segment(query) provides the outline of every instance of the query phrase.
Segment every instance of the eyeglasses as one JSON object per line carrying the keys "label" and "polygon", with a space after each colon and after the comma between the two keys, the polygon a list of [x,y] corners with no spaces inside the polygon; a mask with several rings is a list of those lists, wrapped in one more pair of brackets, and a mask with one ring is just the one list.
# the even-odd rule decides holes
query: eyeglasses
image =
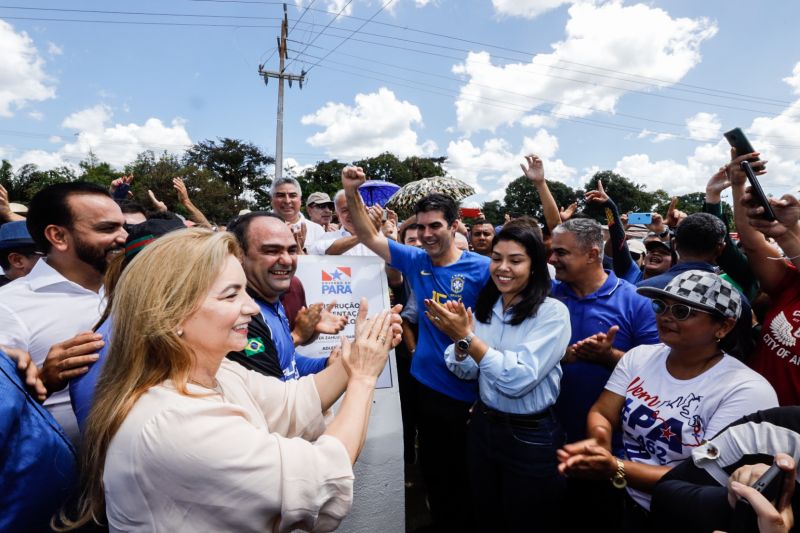
{"label": "eyeglasses", "polygon": [[652,308],[655,314],[659,316],[664,315],[668,309],[675,320],[680,321],[684,321],[691,317],[694,311],[712,315],[715,313],[692,307],[686,304],[679,303],[669,305],[664,301],[657,299],[652,299]]}

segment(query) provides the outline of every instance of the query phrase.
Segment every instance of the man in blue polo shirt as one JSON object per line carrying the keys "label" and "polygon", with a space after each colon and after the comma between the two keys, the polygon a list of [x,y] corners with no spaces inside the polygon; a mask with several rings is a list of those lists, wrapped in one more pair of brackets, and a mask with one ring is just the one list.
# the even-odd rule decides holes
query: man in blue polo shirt
{"label": "man in blue polo shirt", "polygon": [[[444,360],[444,349],[453,342],[420,314],[418,343],[412,359],[411,373],[418,383],[416,388],[417,420],[420,464],[428,491],[430,508],[436,531],[470,531],[474,528],[468,506],[464,505],[465,491],[468,486],[466,456],[466,426],[470,408],[477,396],[477,383],[460,380],[447,369]],[[454,238],[457,222],[457,206],[453,200],[441,194],[432,194],[419,201],[415,207],[416,221],[423,250],[389,240],[370,223],[365,207],[357,189],[366,179],[360,167],[347,167],[342,172],[342,180],[348,207],[357,236],[362,243],[406,276],[416,296],[418,309],[425,309],[424,300],[432,299],[442,303],[449,300],[460,300],[468,307],[474,307],[477,296],[489,277],[489,258],[456,248]]]}
{"label": "man in blue polo shirt", "polygon": [[[636,293],[635,286],[617,277],[612,271],[603,269],[603,241],[601,226],[595,220],[579,218],[569,220],[555,228],[552,235],[552,250],[549,262],[554,266],[556,274],[551,295],[564,303],[569,309],[572,328],[570,344],[562,361],[563,375],[556,411],[565,429],[568,443],[586,439],[587,413],[601,393],[615,365],[625,352],[641,344],[654,344],[659,342],[654,315],[650,301]],[[563,516],[569,531],[590,530],[602,531],[615,529],[608,522],[616,511],[614,507],[625,492],[612,488],[609,481],[598,482],[568,479],[567,502],[581,501],[581,505],[593,505],[592,510],[575,513],[567,508]],[[614,444],[615,452],[621,452],[621,441],[616,437]]]}
{"label": "man in blue polo shirt", "polygon": [[274,214],[262,211],[244,214],[227,227],[237,238],[244,252],[243,266],[247,279],[247,290],[259,306],[261,314],[269,329],[276,348],[284,380],[297,379],[302,376],[317,373],[325,368],[328,358],[305,357],[296,352],[288,320],[279,296],[288,290],[297,267],[298,245],[291,231],[281,217]]}

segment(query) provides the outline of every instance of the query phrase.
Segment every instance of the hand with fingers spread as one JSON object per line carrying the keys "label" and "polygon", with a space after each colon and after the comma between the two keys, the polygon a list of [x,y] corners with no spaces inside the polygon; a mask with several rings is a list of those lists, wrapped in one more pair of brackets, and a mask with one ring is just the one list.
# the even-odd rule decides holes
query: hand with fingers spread
{"label": "hand with fingers spread", "polygon": [[297,312],[294,323],[294,327],[292,331],[293,340],[295,345],[302,345],[306,344],[314,338],[315,334],[315,329],[320,319],[323,304],[319,303],[307,307],[303,307]]}
{"label": "hand with fingers spread", "polygon": [[357,329],[357,333],[352,344],[346,338],[342,337],[342,362],[351,380],[362,380],[373,383],[384,369],[392,342],[391,313],[388,311],[383,311],[377,315],[364,321]]}
{"label": "hand with fingers spread", "polygon": [[67,385],[69,380],[88,372],[89,366],[97,361],[99,357],[98,352],[105,344],[101,335],[93,332],[84,332],[51,347],[40,370],[39,375],[48,392],[52,393],[61,390]]}
{"label": "hand with fingers spread", "polygon": [[150,200],[154,206],[156,210],[160,212],[164,212],[169,211],[165,203],[157,199],[155,195],[152,190],[148,189],[148,196]]}
{"label": "hand with fingers spread", "polygon": [[527,163],[527,167],[521,163],[520,166],[524,175],[535,185],[544,182],[545,177],[542,160],[537,156],[532,154],[524,157]]}
{"label": "hand with fingers spread", "polygon": [[342,315],[338,315],[333,312],[337,303],[334,301],[327,305],[319,304],[314,304],[320,306],[319,320],[317,322],[315,326],[315,332],[321,334],[335,334],[340,332],[347,324],[347,318]]}
{"label": "hand with fingers spread", "polygon": [[721,193],[731,186],[731,182],[728,176],[727,167],[723,165],[709,180],[706,186],[706,192],[705,201],[710,204],[719,204],[721,201]]}
{"label": "hand with fingers spread", "polygon": [[29,354],[23,350],[0,346],[0,351],[2,351],[11,359],[16,363],[17,371],[24,383],[27,391],[34,399],[41,403],[47,398],[47,390],[39,376],[39,369],[32,361]]}
{"label": "hand with fingers spread", "polygon": [[615,353],[613,345],[619,326],[614,325],[610,327],[606,333],[601,332],[579,341],[571,346],[574,356],[579,360],[613,366],[619,358]]}
{"label": "hand with fingers spread", "polygon": [[178,199],[180,203],[185,205],[191,203],[188,192],[187,188],[182,178],[178,177],[172,179],[173,187],[176,191]]}

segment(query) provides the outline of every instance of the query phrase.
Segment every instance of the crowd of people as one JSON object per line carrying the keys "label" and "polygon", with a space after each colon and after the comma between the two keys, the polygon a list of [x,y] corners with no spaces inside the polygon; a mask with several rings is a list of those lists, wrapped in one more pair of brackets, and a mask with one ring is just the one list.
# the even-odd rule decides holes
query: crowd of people
{"label": "crowd of people", "polygon": [[[673,202],[667,214],[652,213],[649,225],[630,224],[600,183],[584,199],[604,209],[606,225],[581,215],[574,206],[558,206],[548,187],[541,158],[528,155],[521,168],[540,196],[544,221],[524,216],[496,226],[481,217],[465,226],[456,201],[444,190],[421,197],[406,220],[378,204],[366,206],[359,190],[367,178],[358,166],[342,170],[342,188],[332,197],[320,191],[303,191],[292,177],[273,181],[271,211],[243,211],[231,221],[209,221],[194,205],[181,178],[172,183],[189,218],[179,217],[150,192],[150,207],[129,200],[133,176],[122,177],[105,188],[85,182],[58,183],[40,190],[27,207],[12,203],[0,186],[0,349],[1,531],[327,531],[336,529],[353,505],[353,466],[365,442],[374,388],[391,349],[396,349],[405,462],[420,467],[434,531],[790,531],[794,527],[795,471],[800,451],[800,203],[791,195],[769,200],[777,220],[766,220],[740,164],[748,160],[759,175],[766,173],[766,162],[736,153],[708,182],[703,212],[686,215]],[[296,351],[322,334],[338,335],[348,322],[332,305],[308,301],[296,270],[299,255],[373,256],[384,260],[392,308],[372,315],[362,299],[352,341],[345,338],[329,356],[307,357]],[[779,496],[770,500],[750,486],[774,462],[784,475]],[[721,192],[732,189],[735,235],[722,219]],[[750,502],[752,521],[742,530],[741,500]]]}

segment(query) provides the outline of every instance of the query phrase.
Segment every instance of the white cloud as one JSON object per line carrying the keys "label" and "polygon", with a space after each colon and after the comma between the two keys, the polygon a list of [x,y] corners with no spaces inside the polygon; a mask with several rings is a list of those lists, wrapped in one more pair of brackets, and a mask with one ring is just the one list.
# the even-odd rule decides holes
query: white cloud
{"label": "white cloud", "polygon": [[699,112],[686,120],[687,130],[691,138],[698,140],[718,139],[720,135],[722,125],[720,119],[716,114],[704,112]]}
{"label": "white cloud", "polygon": [[11,25],[4,21],[0,20],[0,84],[0,117],[12,117],[14,109],[23,108],[28,102],[41,101],[54,98],[56,93],[51,79],[46,73],[44,62],[33,42],[26,32],[17,33]]}
{"label": "white cloud", "polygon": [[658,143],[669,140],[675,139],[677,136],[674,134],[664,133],[660,133],[652,131],[647,129],[643,129],[637,136],[639,139],[652,137],[652,143]]}
{"label": "white cloud", "polygon": [[307,141],[311,146],[323,148],[330,155],[350,158],[369,157],[389,150],[400,157],[415,155],[429,155],[435,152],[436,144],[430,140],[419,143],[417,134],[411,126],[422,126],[422,116],[418,107],[407,101],[399,101],[391,90],[382,87],[376,93],[364,94],[360,93],[355,96],[355,105],[351,106],[341,103],[329,102],[313,113],[302,117],[301,122],[305,125],[321,126],[325,129],[308,137]]}
{"label": "white cloud", "polygon": [[564,4],[573,3],[574,0],[491,0],[497,14],[507,16],[522,17],[532,19],[543,13],[554,9]]}
{"label": "white cloud", "polygon": [[34,120],[39,121],[43,120],[44,116],[44,115],[41,111],[35,110],[31,110],[33,111],[28,112],[28,116]]}
{"label": "white cloud", "polygon": [[[799,97],[777,116],[756,118],[745,130],[751,142],[768,162],[768,173],[759,179],[767,193],[778,195],[796,190],[797,178],[800,173],[800,164],[796,147],[800,138],[800,61],[794,66],[793,75],[782,80],[795,90]],[[700,144],[683,162],[670,159],[652,161],[647,154],[634,154],[623,157],[616,164],[615,171],[645,185],[651,190],[662,188],[673,194],[681,194],[703,191],[708,178],[729,160],[729,146],[724,139],[711,143]],[[704,131],[716,130],[718,137],[720,129],[719,118],[707,113],[699,113],[686,121],[691,134],[692,125],[703,125]],[[708,132],[700,137],[709,138]]]}
{"label": "white cloud", "polygon": [[48,42],[48,53],[52,56],[59,56],[63,54],[63,47],[60,46],[55,43],[51,42]]}
{"label": "white cloud", "polygon": [[548,179],[559,181],[570,184],[575,182],[576,171],[555,156],[558,150],[558,138],[541,128],[533,137],[524,137],[519,149],[514,150],[506,140],[501,138],[492,138],[485,141],[482,146],[475,146],[468,138],[450,142],[447,149],[446,169],[452,175],[474,186],[478,194],[486,194],[490,200],[503,199],[505,195],[505,190],[509,183],[523,174],[520,168],[524,155],[535,153],[542,158]]}
{"label": "white cloud", "polygon": [[[552,45],[553,52],[537,54],[530,63],[513,63],[500,66],[494,65],[488,52],[469,53],[464,62],[453,67],[453,73],[466,75],[469,81],[461,88],[456,107],[459,127],[467,133],[515,123],[536,109],[544,106],[555,114],[568,117],[584,117],[596,112],[614,112],[620,97],[630,90],[641,90],[651,87],[653,80],[641,77],[660,78],[659,86],[668,86],[682,79],[701,59],[699,48],[702,42],[712,37],[717,31],[716,25],[708,19],[673,18],[664,10],[640,4],[625,7],[619,0],[601,4],[579,3],[570,6],[565,39]],[[622,79],[595,76],[591,72],[607,76],[611,70],[629,74],[609,74]]]}
{"label": "white cloud", "polygon": [[[182,119],[175,117],[168,126],[156,118],[149,118],[143,124],[127,123],[129,124],[112,123],[113,114],[111,108],[102,104],[73,113],[63,120],[62,127],[76,131],[71,137],[72,142],[65,143],[55,151],[29,150],[12,159],[12,164],[17,167],[27,163],[33,163],[45,169],[63,165],[75,166],[78,161],[85,159],[91,150],[101,161],[105,161],[116,167],[121,167],[133,161],[138,153],[148,149],[159,151],[181,152],[192,143]],[[59,136],[53,136],[48,140],[52,143],[64,142]]]}

